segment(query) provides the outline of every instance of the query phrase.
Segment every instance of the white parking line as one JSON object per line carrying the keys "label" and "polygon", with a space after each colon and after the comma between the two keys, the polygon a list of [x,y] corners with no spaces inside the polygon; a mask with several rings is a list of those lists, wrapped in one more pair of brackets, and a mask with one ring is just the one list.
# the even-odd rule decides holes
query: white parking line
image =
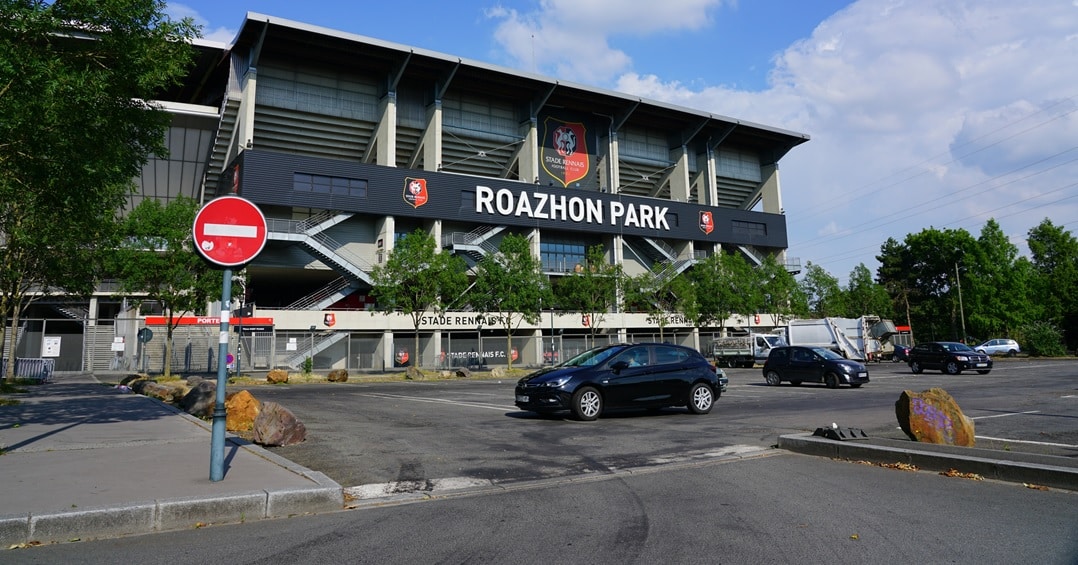
{"label": "white parking line", "polygon": [[1000,414],[984,416],[972,417],[971,420],[988,419],[993,418],[1006,417],[1018,415],[1035,414],[1040,412],[1038,409],[1033,411],[1029,411],[1012,413]]}
{"label": "white parking line", "polygon": [[1006,442],[1015,443],[1019,443],[1035,445],[1070,448],[1078,449],[1078,445],[1074,445],[1055,443],[1011,439],[977,435],[976,438],[981,439]]}
{"label": "white parking line", "polygon": [[494,405],[455,401],[444,399],[416,397],[383,393],[367,393],[360,396],[389,399],[404,400],[419,402],[445,404],[502,411],[514,411],[519,410],[515,407],[510,407],[498,406]]}

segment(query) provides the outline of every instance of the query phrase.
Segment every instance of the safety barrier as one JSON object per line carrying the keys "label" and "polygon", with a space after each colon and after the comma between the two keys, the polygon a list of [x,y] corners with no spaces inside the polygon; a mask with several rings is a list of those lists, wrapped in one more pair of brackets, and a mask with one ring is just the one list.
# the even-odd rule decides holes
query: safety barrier
{"label": "safety barrier", "polygon": [[[20,379],[36,380],[42,383],[47,383],[52,381],[53,374],[55,370],[55,359],[49,358],[15,358],[14,377]],[[7,358],[0,361],[0,379],[7,375]]]}

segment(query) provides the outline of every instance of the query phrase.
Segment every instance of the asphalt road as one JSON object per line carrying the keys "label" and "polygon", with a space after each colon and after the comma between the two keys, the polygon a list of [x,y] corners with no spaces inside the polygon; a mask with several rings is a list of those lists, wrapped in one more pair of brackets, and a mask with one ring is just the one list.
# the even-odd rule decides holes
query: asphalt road
{"label": "asphalt road", "polygon": [[512,407],[513,382],[489,380],[407,382],[386,384],[298,384],[252,388],[256,398],[278,401],[293,410],[308,428],[308,441],[274,451],[303,465],[324,472],[346,487],[396,481],[420,492],[446,477],[485,482],[486,487],[370,501],[351,511],[2,552],[3,563],[339,563],[813,563],[1078,563],[1078,493],[883,468],[773,450],[777,435],[837,423],[897,437],[893,404],[902,390],[945,387],[976,422],[979,439],[1012,449],[1057,450],[1078,457],[1078,361],[1019,361],[1002,362],[989,376],[912,375],[900,365],[872,365],[872,382],[859,389],[764,385],[758,370],[730,369],[731,387],[708,416],[692,416],[683,409],[613,414],[591,423],[535,417]]}
{"label": "asphalt road", "polygon": [[434,479],[480,480],[496,483],[585,475],[678,462],[705,460],[723,455],[771,448],[780,434],[810,431],[834,423],[880,436],[900,438],[893,406],[902,391],[941,387],[952,394],[966,414],[975,419],[979,445],[1078,456],[1078,406],[1078,361],[1002,360],[990,375],[965,374],[954,376],[932,373],[913,375],[903,364],[871,364],[871,382],[860,388],[828,389],[821,385],[767,387],[759,369],[727,369],[732,384],[709,415],[695,416],[678,407],[656,413],[628,412],[609,414],[595,422],[542,418],[513,407],[513,380],[426,381],[373,384],[298,384],[250,388],[257,398],[279,402],[293,411],[309,430],[306,443],[274,449],[279,455],[326,474],[345,487],[392,482],[409,482],[421,490]]}

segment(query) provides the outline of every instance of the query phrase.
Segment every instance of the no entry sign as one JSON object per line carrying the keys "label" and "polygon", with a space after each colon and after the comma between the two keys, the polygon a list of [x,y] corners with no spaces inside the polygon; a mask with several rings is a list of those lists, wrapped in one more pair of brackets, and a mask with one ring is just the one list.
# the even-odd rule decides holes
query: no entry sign
{"label": "no entry sign", "polygon": [[196,247],[205,258],[216,264],[227,267],[241,265],[247,263],[259,254],[267,241],[267,230],[266,219],[258,207],[246,199],[235,196],[223,196],[208,202],[196,215],[193,227],[193,234]]}

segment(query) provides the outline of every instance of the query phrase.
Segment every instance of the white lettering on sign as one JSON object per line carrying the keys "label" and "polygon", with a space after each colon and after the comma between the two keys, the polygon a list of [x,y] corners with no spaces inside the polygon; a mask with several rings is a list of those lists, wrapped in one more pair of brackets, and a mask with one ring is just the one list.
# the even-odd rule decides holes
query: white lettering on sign
{"label": "white lettering on sign", "polygon": [[253,238],[258,236],[258,227],[250,225],[220,224],[208,223],[204,225],[204,236],[220,236],[243,237]]}
{"label": "white lettering on sign", "polygon": [[538,219],[569,221],[580,223],[603,224],[608,216],[610,225],[667,231],[671,229],[667,219],[668,207],[652,205],[611,201],[606,208],[602,200],[578,196],[556,195],[534,192],[515,193],[507,189],[495,190],[485,186],[476,186],[475,212],[490,215],[513,216]]}

